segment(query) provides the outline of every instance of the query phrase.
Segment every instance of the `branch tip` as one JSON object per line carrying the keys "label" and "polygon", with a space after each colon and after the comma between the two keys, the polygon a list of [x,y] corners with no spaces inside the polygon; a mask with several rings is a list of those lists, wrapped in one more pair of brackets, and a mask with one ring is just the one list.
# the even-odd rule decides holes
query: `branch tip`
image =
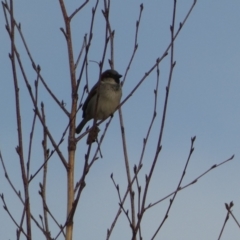
{"label": "branch tip", "polygon": [[37,65],[37,71],[38,73],[42,70],[41,69],[40,65]]}
{"label": "branch tip", "polygon": [[180,22],[179,25],[179,29],[183,28],[182,27],[182,22]]}
{"label": "branch tip", "polygon": [[146,183],[148,181],[148,177],[146,173],[145,177]]}
{"label": "branch tip", "polygon": [[133,169],[135,174],[137,173],[137,168],[136,164],[135,164]]}

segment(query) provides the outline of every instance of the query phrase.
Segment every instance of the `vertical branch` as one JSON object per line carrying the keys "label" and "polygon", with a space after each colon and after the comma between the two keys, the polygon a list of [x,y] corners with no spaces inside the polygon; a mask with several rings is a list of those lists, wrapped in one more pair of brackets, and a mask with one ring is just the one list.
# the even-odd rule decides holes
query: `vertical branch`
{"label": "vertical branch", "polygon": [[[111,30],[111,25],[109,21],[110,5],[110,0],[104,0],[104,15],[106,22],[106,35],[108,31],[109,35],[110,43],[110,57],[109,62],[111,70],[112,69],[114,69],[114,33],[116,32]],[[106,37],[107,39],[107,36]]]}
{"label": "vertical branch", "polygon": [[[69,119],[70,123],[69,129],[68,148],[68,157],[67,180],[67,217],[71,211],[73,205],[74,199],[74,175],[75,153],[76,148],[75,135],[75,118],[77,110],[77,102],[78,98],[77,91],[77,85],[75,73],[75,65],[73,53],[72,38],[70,21],[71,23],[71,18],[68,17],[66,10],[65,5],[63,0],[59,0],[60,5],[65,24],[65,33],[63,29],[62,30],[64,33],[67,44],[70,75],[71,86],[72,98],[71,110]],[[73,236],[73,221],[67,223],[66,230],[66,240],[72,240]]]}
{"label": "vertical branch", "polygon": [[126,70],[126,71],[123,78],[122,85],[124,85],[128,71],[129,71],[134,58],[137,50],[138,48],[138,35],[140,23],[141,18],[144,7],[143,4],[140,4],[140,8],[139,17],[137,21],[136,22],[135,38],[134,43],[134,47],[133,52],[127,67]]}
{"label": "vertical branch", "polygon": [[[131,227],[133,231],[135,227],[135,207],[134,198],[135,194],[132,188],[131,181],[131,176],[129,163],[127,147],[126,137],[124,129],[124,125],[122,112],[121,107],[118,108],[121,129],[122,139],[123,152],[124,152],[125,167],[127,176],[128,183],[130,196],[131,212]],[[109,33],[110,43],[110,55],[111,59],[109,61],[110,65],[114,70],[114,31],[111,30],[111,25],[109,20],[110,6],[110,0],[104,0],[104,4],[105,8],[104,15],[106,22],[106,29]]]}
{"label": "vertical branch", "polygon": [[142,164],[145,151],[147,144],[152,128],[155,118],[156,120],[157,113],[157,109],[158,91],[159,87],[160,73],[159,65],[157,65],[157,75],[156,88],[154,90],[154,104],[153,115],[150,123],[149,126],[146,136],[143,140],[143,146],[139,162],[137,170],[136,169],[136,173],[137,175]]}
{"label": "vertical branch", "polygon": [[[77,139],[73,136],[74,141],[73,144],[75,144],[71,147],[75,148],[71,152],[70,145],[69,143],[69,155],[68,178],[68,206],[67,217],[66,222],[64,226],[66,226],[66,239],[71,240],[72,238],[73,224],[73,220],[76,209],[82,192],[85,186],[85,178],[89,170],[88,161],[90,155],[91,147],[91,143],[88,150],[88,154],[86,154],[85,158],[85,162],[82,175],[80,181],[78,182],[79,186],[78,192],[76,197],[74,201],[73,171],[71,175],[70,172],[74,170],[74,161],[71,161],[71,159],[75,153]],[[72,94],[76,96],[77,101],[77,90],[80,84],[84,68],[87,63],[87,58],[93,34],[92,34],[95,15],[98,6],[99,0],[96,0],[95,8],[92,8],[92,15],[91,26],[90,26],[88,42],[86,41],[86,34],[84,38],[85,50],[86,50],[79,77],[75,84],[72,88]],[[71,39],[70,22],[71,19],[67,15],[64,3],[62,0],[59,0],[65,22],[66,32],[62,29],[61,30],[64,34],[65,37],[70,44],[68,44],[68,49],[72,47]],[[75,118],[76,114],[77,110],[77,106],[74,102],[74,108],[72,104],[71,119],[74,119],[74,127],[75,125]],[[75,135],[75,126],[73,132]],[[76,68],[76,64],[72,66]],[[70,138],[72,136],[70,132]],[[71,72],[71,66],[70,69]],[[72,53],[72,48],[71,51]],[[74,76],[75,78],[75,73]],[[70,128],[71,130],[71,125]]]}
{"label": "vertical branch", "polygon": [[[47,180],[47,173],[48,165],[46,161],[47,160],[49,155],[49,151],[47,148],[47,135],[45,130],[43,127],[43,139],[42,144],[44,156],[44,162],[46,162],[46,164],[44,164],[43,171],[43,178],[41,191],[42,197],[43,206],[44,224],[44,228],[47,234],[47,240],[51,239],[50,238],[49,233],[50,235],[48,220],[47,210],[45,206],[46,200],[46,190],[47,184],[46,186]],[[41,107],[43,120],[44,124],[46,124],[46,120],[45,116],[44,105],[45,104],[41,103]]]}
{"label": "vertical branch", "polygon": [[167,107],[169,95],[170,88],[172,79],[173,71],[174,68],[176,64],[176,61],[174,61],[174,43],[175,37],[174,32],[175,24],[176,6],[176,0],[174,0],[173,15],[172,21],[172,25],[170,26],[171,38],[171,45],[170,49],[171,53],[170,60],[170,69],[168,83],[166,89],[166,94],[165,99],[163,112],[161,125],[160,134],[158,141],[157,147],[158,149],[161,145],[161,142],[164,129],[165,121],[166,117]]}
{"label": "vertical branch", "polygon": [[[125,165],[126,172],[127,176],[129,192],[130,194],[131,211],[132,223],[131,221],[132,226],[131,227],[134,232],[135,226],[135,206],[134,199],[135,193],[132,188],[131,180],[131,176],[129,162],[127,148],[126,138],[124,126],[122,112],[120,107],[119,109],[119,115],[121,127],[122,141],[124,155]],[[134,233],[133,234],[134,236]]]}
{"label": "vertical branch", "polygon": [[[37,115],[35,111],[34,114],[32,126],[32,129],[30,135],[30,139],[28,152],[27,169],[27,179],[29,179],[30,173],[30,162],[32,149],[33,137],[35,126]],[[37,81],[36,79],[35,84],[35,99],[37,105],[38,99],[38,89],[39,77],[40,67],[38,67]]]}
{"label": "vertical branch", "polygon": [[[138,217],[140,212],[141,206],[141,187],[139,183],[138,176],[137,167],[135,164],[134,169],[134,173],[136,177],[136,182],[138,193],[138,200],[137,198],[138,202]],[[142,239],[141,228],[141,226],[139,226],[139,239]]]}
{"label": "vertical branch", "polygon": [[21,112],[20,107],[19,89],[16,69],[15,56],[16,52],[15,51],[15,31],[14,33],[15,25],[14,17],[13,4],[13,0],[10,0],[10,21],[11,26],[9,30],[9,33],[11,41],[11,48],[10,61],[11,59],[13,77],[15,92],[16,116],[17,118],[18,136],[18,145],[16,148],[20,161],[21,171],[25,197],[24,202],[25,211],[26,217],[27,235],[27,239],[30,240],[32,235],[31,232],[31,215],[30,210],[29,187],[24,161],[23,145],[22,136]]}
{"label": "vertical branch", "polygon": [[173,12],[172,19],[172,25],[170,26],[171,36],[171,42],[170,49],[171,53],[170,60],[170,69],[167,87],[166,88],[166,93],[162,118],[161,126],[155,155],[150,171],[148,175],[146,175],[146,182],[142,200],[141,212],[139,213],[139,217],[138,222],[136,228],[134,232],[134,236],[132,237],[135,237],[140,226],[141,221],[143,217],[143,215],[145,211],[145,204],[148,191],[151,179],[156,165],[159,154],[161,150],[161,143],[164,127],[166,116],[167,108],[169,93],[172,77],[174,67],[176,62],[174,60],[174,28],[175,24],[176,8],[176,0],[174,0]]}

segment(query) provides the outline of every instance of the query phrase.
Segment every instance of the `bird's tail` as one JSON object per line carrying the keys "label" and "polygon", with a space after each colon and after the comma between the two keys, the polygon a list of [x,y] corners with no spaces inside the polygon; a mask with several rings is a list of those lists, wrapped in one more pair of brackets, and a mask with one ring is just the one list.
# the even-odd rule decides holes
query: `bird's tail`
{"label": "bird's tail", "polygon": [[88,120],[85,118],[84,118],[77,127],[75,131],[78,135],[82,130],[83,126],[84,127]]}

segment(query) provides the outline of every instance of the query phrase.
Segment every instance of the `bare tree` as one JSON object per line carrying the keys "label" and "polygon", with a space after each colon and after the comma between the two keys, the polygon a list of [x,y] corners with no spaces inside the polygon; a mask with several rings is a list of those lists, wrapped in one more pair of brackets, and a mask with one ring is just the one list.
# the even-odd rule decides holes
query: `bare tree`
{"label": "bare tree", "polygon": [[[11,47],[9,56],[12,68],[12,76],[15,92],[15,101],[17,125],[18,143],[16,150],[19,159],[23,190],[18,190],[10,177],[9,171],[5,166],[5,160],[1,154],[0,157],[7,181],[22,205],[22,214],[20,219],[13,215],[13,210],[9,206],[4,194],[0,194],[4,208],[17,229],[17,239],[36,239],[34,228],[38,228],[46,239],[60,239],[72,240],[74,231],[74,221],[77,209],[86,186],[86,179],[97,159],[104,156],[101,150],[101,146],[104,140],[112,119],[108,119],[102,134],[96,137],[96,142],[90,141],[81,163],[82,167],[82,173],[76,170],[75,166],[77,146],[87,134],[91,135],[96,125],[103,123],[94,121],[91,127],[86,130],[79,136],[75,135],[76,117],[81,111],[82,104],[89,90],[89,54],[92,44],[96,40],[94,36],[94,26],[100,13],[105,22],[102,30],[105,35],[101,59],[95,62],[99,65],[99,78],[108,62],[110,69],[115,69],[115,35],[117,31],[112,28],[111,4],[110,0],[103,0],[103,7],[101,11],[99,0],[96,0],[92,8],[91,21],[88,32],[82,35],[82,45],[74,48],[71,22],[92,2],[87,0],[73,11],[67,11],[66,2],[59,0],[59,3],[65,26],[60,29],[65,40],[68,56],[70,83],[65,82],[70,88],[71,106],[66,108],[65,102],[58,97],[43,76],[41,66],[35,61],[24,35],[21,25],[15,17],[13,0],[2,2],[6,25],[6,29],[10,39]],[[177,0],[173,0],[173,5],[169,44],[138,81],[127,96],[122,100],[115,115],[119,117],[123,152],[127,182],[124,190],[120,191],[120,187],[112,173],[111,179],[118,196],[119,207],[106,233],[106,239],[111,239],[115,227],[119,222],[120,215],[124,215],[130,227],[132,240],[143,239],[142,223],[146,212],[165,200],[170,199],[168,206],[164,215],[152,235],[151,239],[155,239],[169,215],[171,209],[178,193],[184,189],[194,184],[201,178],[214,169],[233,159],[233,156],[226,160],[211,167],[186,185],[182,183],[190,160],[194,150],[194,144],[196,137],[191,138],[189,153],[180,178],[175,190],[170,192],[166,197],[153,200],[151,204],[147,199],[152,177],[162,149],[162,142],[173,73],[176,62],[174,56],[175,42],[183,28],[197,2],[194,0],[180,23],[176,23]],[[129,153],[124,124],[124,115],[121,109],[135,94],[143,83],[147,81],[151,73],[155,73],[155,83],[152,115],[149,118],[148,128],[144,137],[139,159],[132,167],[129,161]],[[54,197],[54,192],[51,196],[48,192],[49,161],[56,156],[60,160],[62,168],[67,175],[66,181],[67,195],[67,205],[63,206],[66,216],[64,220],[57,218],[47,199]],[[52,116],[45,111],[46,104],[39,96],[42,91],[47,93],[55,104],[55,108],[60,109],[59,116],[64,117],[67,123],[65,127],[61,129],[61,137],[55,136],[48,121]],[[28,145],[23,133],[23,114],[20,107],[25,103],[21,101],[20,85],[27,89],[34,112],[32,119],[27,122],[31,124],[31,131]],[[139,10],[139,14],[136,24],[133,49],[124,73],[122,83],[123,88],[128,78],[128,74],[135,59],[138,48],[139,34],[144,7],[141,3]],[[160,111],[158,95],[159,91],[160,71],[161,62],[169,60],[169,71],[162,113]],[[30,186],[38,176],[42,178],[39,188],[39,195],[41,199],[41,205],[43,212],[39,215],[39,219],[31,206],[34,199],[30,193]],[[151,160],[151,167],[147,173],[141,172],[144,162],[145,152],[149,142],[149,138],[157,131],[157,136],[154,141],[156,146]],[[24,45],[25,53],[28,57],[35,73],[35,79],[34,84],[29,77],[29,65],[21,57],[19,53],[19,41]],[[30,166],[35,157],[34,151],[37,147],[43,149],[42,163],[35,170]],[[39,136],[34,135],[39,124],[42,130],[42,146],[39,145]],[[159,125],[154,125],[157,113],[161,115],[161,121]],[[231,213],[232,204],[227,207],[227,219]],[[62,185],[58,184],[57,188],[62,189]],[[146,181],[142,184],[142,178]]]}

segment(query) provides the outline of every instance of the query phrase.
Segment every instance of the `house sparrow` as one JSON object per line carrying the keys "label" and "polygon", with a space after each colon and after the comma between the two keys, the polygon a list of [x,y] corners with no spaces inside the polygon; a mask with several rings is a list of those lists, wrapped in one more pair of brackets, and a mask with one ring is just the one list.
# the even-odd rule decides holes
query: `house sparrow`
{"label": "house sparrow", "polygon": [[[120,79],[122,76],[117,71],[113,70],[107,70],[103,72],[100,78],[100,81],[97,82],[91,90],[87,98],[84,103],[82,108],[83,112],[83,119],[77,127],[75,131],[78,135],[82,129],[88,121],[94,118],[98,120],[104,120],[114,113],[117,107],[120,103],[120,101],[122,94]],[[95,107],[97,102],[97,108]]]}

